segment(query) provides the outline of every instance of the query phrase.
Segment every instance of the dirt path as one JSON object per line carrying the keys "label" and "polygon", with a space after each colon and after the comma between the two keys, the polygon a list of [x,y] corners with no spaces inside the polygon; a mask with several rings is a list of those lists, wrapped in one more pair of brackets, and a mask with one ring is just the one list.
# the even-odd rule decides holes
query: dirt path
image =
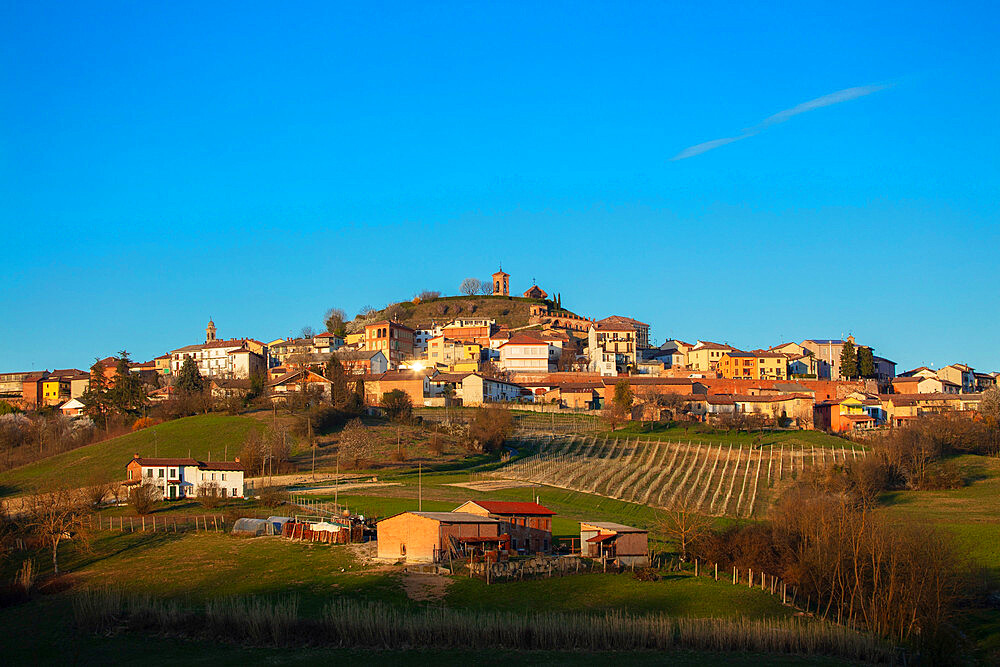
{"label": "dirt path", "polygon": [[403,572],[401,583],[404,591],[411,600],[418,601],[434,601],[443,599],[449,586],[454,582],[451,578],[433,574]]}

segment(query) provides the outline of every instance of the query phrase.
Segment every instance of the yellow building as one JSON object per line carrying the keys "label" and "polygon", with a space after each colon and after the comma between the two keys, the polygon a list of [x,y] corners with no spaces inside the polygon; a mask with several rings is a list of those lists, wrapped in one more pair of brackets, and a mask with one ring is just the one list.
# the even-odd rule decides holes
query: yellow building
{"label": "yellow building", "polygon": [[365,339],[365,333],[366,332],[362,331],[357,333],[350,333],[346,335],[344,339],[345,345],[352,346],[356,345],[363,344]]}
{"label": "yellow building", "polygon": [[693,370],[703,372],[715,371],[722,357],[726,352],[735,351],[733,347],[705,341],[698,341],[698,343],[687,351],[687,365]]}
{"label": "yellow building", "polygon": [[482,348],[480,344],[461,341],[448,338],[444,334],[428,339],[427,360],[431,365],[442,365],[453,371],[478,371]]}
{"label": "yellow building", "polygon": [[58,377],[43,379],[42,384],[43,403],[46,405],[56,405],[70,398],[70,385],[69,381]]}

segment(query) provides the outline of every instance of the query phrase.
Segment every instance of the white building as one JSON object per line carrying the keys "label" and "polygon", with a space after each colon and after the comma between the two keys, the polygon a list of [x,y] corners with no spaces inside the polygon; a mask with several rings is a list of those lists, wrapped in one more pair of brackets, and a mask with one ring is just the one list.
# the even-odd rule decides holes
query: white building
{"label": "white building", "polygon": [[267,361],[267,346],[259,341],[247,338],[224,340],[217,340],[215,324],[211,320],[206,329],[206,343],[186,346],[169,352],[170,373],[175,376],[180,371],[185,359],[190,358],[195,362],[202,377],[211,378],[246,379],[255,374],[266,375]]}
{"label": "white building", "polygon": [[194,498],[198,496],[198,489],[206,485],[215,490],[221,498],[244,498],[244,469],[238,457],[232,462],[202,462],[192,458],[142,458],[137,453],[126,467],[126,485],[131,486],[146,483],[151,484],[158,489],[164,499],[172,499]]}
{"label": "white building", "polygon": [[500,366],[503,370],[513,372],[548,372],[554,368],[554,356],[550,351],[551,346],[549,342],[521,334],[517,334],[499,346]]}

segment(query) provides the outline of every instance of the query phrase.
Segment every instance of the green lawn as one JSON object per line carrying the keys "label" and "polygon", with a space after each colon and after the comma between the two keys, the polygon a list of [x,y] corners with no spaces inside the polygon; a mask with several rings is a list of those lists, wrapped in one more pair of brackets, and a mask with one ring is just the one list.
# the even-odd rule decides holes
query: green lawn
{"label": "green lawn", "polygon": [[884,494],[882,501],[889,516],[902,520],[937,526],[954,534],[963,552],[977,563],[1000,575],[1000,459],[969,455],[954,459],[971,483],[959,489],[940,491],[898,491]]}
{"label": "green lawn", "polygon": [[222,460],[225,455],[231,461],[238,453],[250,429],[263,429],[262,422],[249,417],[210,414],[194,416],[167,422],[136,432],[62,453],[0,474],[0,496],[13,495],[28,492],[35,486],[57,480],[71,481],[83,485],[98,479],[124,479],[124,468],[136,452],[144,456],[208,458],[210,453],[213,460]]}

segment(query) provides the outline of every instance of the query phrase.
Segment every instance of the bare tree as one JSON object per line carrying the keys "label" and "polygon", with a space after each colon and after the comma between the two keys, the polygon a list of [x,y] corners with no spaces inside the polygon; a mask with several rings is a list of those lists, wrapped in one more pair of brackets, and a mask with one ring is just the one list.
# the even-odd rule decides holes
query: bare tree
{"label": "bare tree", "polygon": [[324,323],[328,332],[336,334],[342,334],[343,332],[347,317],[345,311],[339,308],[330,308],[327,312],[324,318]]}
{"label": "bare tree", "polygon": [[418,298],[422,301],[426,301],[436,299],[442,295],[439,291],[427,290],[423,290],[418,294]]}
{"label": "bare tree", "polygon": [[359,418],[355,418],[346,425],[342,430],[339,437],[338,456],[353,463],[354,467],[358,467],[361,461],[372,458],[375,451],[376,439],[370,428],[366,426]]}
{"label": "bare tree", "polygon": [[481,283],[478,279],[469,277],[463,280],[460,285],[460,293],[466,296],[472,296],[478,293],[481,287]]}
{"label": "bare tree", "polygon": [[479,290],[479,294],[484,296],[493,294],[493,286],[492,279],[486,279],[480,281]]}
{"label": "bare tree", "polygon": [[58,557],[58,548],[63,540],[69,539],[78,541],[84,545],[89,545],[88,536],[84,529],[84,520],[89,515],[86,499],[77,492],[63,487],[51,491],[33,494],[26,502],[27,524],[33,531],[52,551],[53,572],[59,574]]}
{"label": "bare tree", "polygon": [[300,334],[301,338],[313,338],[315,334],[313,327],[307,325],[301,328]]}
{"label": "bare tree", "polygon": [[686,562],[689,549],[693,543],[706,534],[711,527],[711,519],[696,512],[694,505],[688,496],[682,496],[669,508],[657,514],[657,522],[660,529],[666,536],[674,539],[677,543],[681,553],[681,560]]}
{"label": "bare tree", "polygon": [[84,489],[88,501],[93,508],[97,508],[103,503],[105,499],[111,492],[112,483],[100,476],[95,476],[91,481],[89,486]]}

